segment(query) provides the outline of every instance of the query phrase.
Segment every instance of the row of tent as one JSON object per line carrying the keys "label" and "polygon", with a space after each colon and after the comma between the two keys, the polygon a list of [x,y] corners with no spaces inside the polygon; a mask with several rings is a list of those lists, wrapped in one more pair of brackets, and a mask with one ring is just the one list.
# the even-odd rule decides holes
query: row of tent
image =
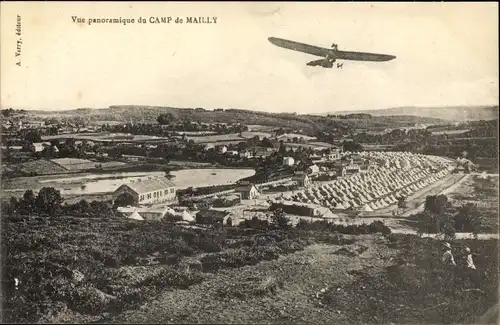
{"label": "row of tent", "polygon": [[[419,163],[411,163],[404,168],[398,168],[398,163],[389,167],[381,166],[367,172],[336,180],[324,185],[317,186],[301,191],[286,199],[305,203],[321,205],[338,210],[353,208],[368,212],[380,209],[396,203],[399,197],[407,197],[422,188],[442,178],[453,169],[450,165],[436,160],[433,156],[417,155],[409,153],[400,153],[399,156],[408,157],[413,161],[417,161]],[[438,172],[429,172],[429,166]],[[390,155],[398,157],[398,153],[390,153]],[[374,158],[378,153],[368,155]]]}

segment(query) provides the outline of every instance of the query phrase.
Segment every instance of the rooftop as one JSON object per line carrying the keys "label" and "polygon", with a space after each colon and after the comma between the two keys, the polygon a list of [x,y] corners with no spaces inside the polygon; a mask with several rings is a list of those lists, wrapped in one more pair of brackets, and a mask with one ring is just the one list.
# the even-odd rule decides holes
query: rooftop
{"label": "rooftop", "polygon": [[173,187],[175,187],[174,183],[164,177],[155,177],[155,178],[143,180],[139,180],[125,184],[123,184],[127,186],[137,193],[147,193]]}

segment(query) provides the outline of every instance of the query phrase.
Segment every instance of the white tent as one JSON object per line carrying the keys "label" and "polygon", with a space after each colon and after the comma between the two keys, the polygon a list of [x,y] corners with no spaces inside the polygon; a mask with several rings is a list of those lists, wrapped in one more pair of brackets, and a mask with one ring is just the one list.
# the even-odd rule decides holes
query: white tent
{"label": "white tent", "polygon": [[144,220],[137,211],[134,211],[133,213],[126,217],[129,219],[138,220]]}
{"label": "white tent", "polygon": [[194,217],[191,214],[184,210],[182,213],[182,220],[186,221],[191,222],[195,221]]}

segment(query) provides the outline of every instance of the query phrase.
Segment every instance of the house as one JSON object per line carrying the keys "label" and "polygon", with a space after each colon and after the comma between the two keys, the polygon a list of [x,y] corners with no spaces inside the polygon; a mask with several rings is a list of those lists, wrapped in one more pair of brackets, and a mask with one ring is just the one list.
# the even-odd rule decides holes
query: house
{"label": "house", "polygon": [[279,209],[288,214],[311,217],[330,219],[338,218],[338,215],[333,214],[331,210],[325,207],[318,205],[314,204],[310,204],[292,201],[283,200],[275,201],[277,200],[271,202],[270,210]]}
{"label": "house", "polygon": [[311,181],[307,174],[305,173],[296,173],[292,178],[293,181],[297,182],[298,185],[302,187],[308,187],[311,185]]}
{"label": "house", "polygon": [[227,152],[227,146],[220,146],[217,148],[217,152],[221,154],[223,154]]}
{"label": "house", "polygon": [[33,143],[32,146],[32,151],[36,152],[40,152],[47,147],[49,147],[51,146],[50,142],[42,142],[38,143]]}
{"label": "house", "polygon": [[215,149],[215,146],[212,144],[205,144],[203,148],[203,150],[207,151],[213,149]]}
{"label": "house", "polygon": [[310,165],[307,169],[307,172],[310,174],[315,174],[319,173],[320,169],[319,168],[316,164],[312,164],[314,165]]}
{"label": "house", "polygon": [[248,151],[247,150],[243,150],[242,152],[241,150],[239,154],[240,158],[251,158],[252,154]]}
{"label": "house", "polygon": [[273,154],[274,151],[273,148],[265,148],[259,147],[255,149],[254,157],[262,157],[264,158],[269,156]]}
{"label": "house", "polygon": [[250,200],[258,198],[260,194],[256,187],[252,184],[242,184],[235,189],[235,193],[239,193],[242,199],[246,200]]}
{"label": "house", "polygon": [[283,165],[288,166],[293,166],[295,162],[294,158],[292,157],[284,157],[283,160]]}
{"label": "house", "polygon": [[350,175],[361,172],[360,171],[360,166],[356,164],[352,163],[346,166],[345,167],[345,173],[348,175]]}
{"label": "house", "polygon": [[165,177],[152,177],[144,180],[140,179],[121,185],[115,192],[116,197],[123,193],[127,193],[131,194],[139,205],[145,204],[162,203],[172,203],[176,201],[176,189],[174,184]]}
{"label": "house", "polygon": [[351,154],[350,156],[351,164],[355,164],[360,165],[364,164],[364,159],[358,154]]}
{"label": "house", "polygon": [[326,156],[328,160],[336,160],[341,159],[341,149],[335,148],[334,149],[330,149],[330,151]]}
{"label": "house", "polygon": [[232,226],[232,219],[229,213],[230,212],[224,211],[214,210],[208,209],[204,209],[199,211],[196,215],[196,223],[201,224],[218,224]]}

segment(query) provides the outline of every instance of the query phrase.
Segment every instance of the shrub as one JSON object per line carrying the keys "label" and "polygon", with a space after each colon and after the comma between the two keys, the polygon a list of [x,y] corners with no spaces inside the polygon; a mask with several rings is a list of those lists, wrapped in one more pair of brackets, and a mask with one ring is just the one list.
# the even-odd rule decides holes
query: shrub
{"label": "shrub", "polygon": [[200,273],[186,269],[168,268],[164,268],[158,273],[145,279],[139,286],[155,286],[157,290],[167,287],[187,288],[191,285],[201,282],[203,278]]}
{"label": "shrub", "polygon": [[454,227],[457,231],[464,232],[473,232],[475,235],[479,232],[485,220],[479,213],[478,209],[476,204],[468,203],[458,208],[458,212],[454,218]]}

